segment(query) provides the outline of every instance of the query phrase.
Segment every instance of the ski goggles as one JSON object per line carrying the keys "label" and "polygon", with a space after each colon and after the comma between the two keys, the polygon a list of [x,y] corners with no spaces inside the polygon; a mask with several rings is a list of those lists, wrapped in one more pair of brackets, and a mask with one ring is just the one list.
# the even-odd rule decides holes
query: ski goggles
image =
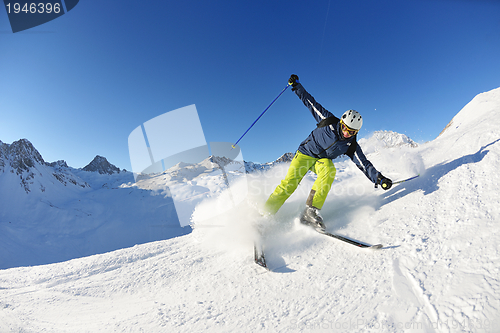
{"label": "ski goggles", "polygon": [[346,132],[351,136],[352,136],[356,135],[359,131],[360,130],[355,130],[350,128],[346,125],[345,124],[341,118],[340,122],[341,126],[341,130]]}

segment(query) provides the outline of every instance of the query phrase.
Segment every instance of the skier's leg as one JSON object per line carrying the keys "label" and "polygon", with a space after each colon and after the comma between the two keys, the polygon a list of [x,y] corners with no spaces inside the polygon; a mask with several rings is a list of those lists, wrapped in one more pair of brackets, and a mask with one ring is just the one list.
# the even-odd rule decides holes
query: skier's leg
{"label": "skier's leg", "polygon": [[276,188],[274,192],[269,197],[265,205],[265,209],[267,213],[275,214],[289,197],[295,190],[307,172],[314,164],[318,159],[306,155],[299,152],[297,152],[291,163],[286,176]]}
{"label": "skier's leg", "polygon": [[318,209],[322,208],[328,194],[330,190],[336,174],[336,169],[333,163],[330,159],[319,159],[311,170],[317,174],[317,178],[313,185],[309,196],[306,203],[307,206],[314,207]]}

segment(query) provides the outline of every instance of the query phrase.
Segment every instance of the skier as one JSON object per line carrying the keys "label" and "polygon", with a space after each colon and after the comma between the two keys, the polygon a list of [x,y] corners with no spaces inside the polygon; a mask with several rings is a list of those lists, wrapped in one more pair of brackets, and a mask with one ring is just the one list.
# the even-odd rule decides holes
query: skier
{"label": "skier", "polygon": [[309,110],[318,123],[317,127],[300,145],[291,163],[286,176],[276,188],[265,203],[264,210],[269,214],[275,214],[298,186],[302,179],[309,170],[317,174],[317,178],[306,201],[306,207],[300,217],[300,222],[309,225],[324,232],[325,228],[320,212],[322,208],[335,177],[336,170],[332,160],[344,154],[350,157],[359,169],[377,186],[381,185],[384,190],[391,189],[392,181],[381,174],[365,156],[357,142],[356,137],[362,125],[362,117],[356,110],[347,110],[340,119],[336,117],[317,102],[302,86],[297,75],[292,74],[288,82],[292,87],[292,89]]}

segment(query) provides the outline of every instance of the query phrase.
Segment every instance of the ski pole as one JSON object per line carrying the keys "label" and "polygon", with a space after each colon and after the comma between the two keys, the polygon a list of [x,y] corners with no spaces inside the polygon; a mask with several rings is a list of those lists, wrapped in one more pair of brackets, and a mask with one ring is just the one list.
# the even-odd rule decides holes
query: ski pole
{"label": "ski pole", "polygon": [[397,181],[392,183],[393,185],[396,184],[401,183],[412,180],[420,176],[420,174],[417,175],[404,180]]}
{"label": "ski pole", "polygon": [[267,107],[260,115],[245,132],[236,142],[236,143],[232,145],[232,149],[237,148],[235,147],[240,141],[255,124],[263,115],[272,105],[284,92],[290,85],[291,84],[287,84],[287,85],[279,94]]}

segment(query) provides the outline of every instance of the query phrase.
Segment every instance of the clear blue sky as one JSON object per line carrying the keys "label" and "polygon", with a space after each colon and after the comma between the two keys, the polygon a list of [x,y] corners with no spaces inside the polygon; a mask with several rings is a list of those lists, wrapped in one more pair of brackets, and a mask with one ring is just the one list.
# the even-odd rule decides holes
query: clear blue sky
{"label": "clear blue sky", "polygon": [[[357,109],[364,116],[363,137],[377,130],[391,130],[406,134],[419,143],[434,139],[457,112],[477,94],[500,86],[500,0],[411,0],[219,1],[118,1],[82,0],[73,10],[57,19],[26,31],[13,34],[4,7],[0,7],[0,140],[7,143],[23,138],[29,139],[48,162],[63,159],[72,167],[83,167],[99,154],[121,168],[131,169],[128,151],[128,135],[138,126],[150,119],[169,111],[196,103],[207,142],[235,142],[286,85],[289,74],[296,73],[307,90],[325,107],[338,116],[348,109]],[[245,160],[264,162],[276,159],[283,153],[293,151],[315,126],[315,121],[294,94],[288,90],[268,111],[240,143]]]}

